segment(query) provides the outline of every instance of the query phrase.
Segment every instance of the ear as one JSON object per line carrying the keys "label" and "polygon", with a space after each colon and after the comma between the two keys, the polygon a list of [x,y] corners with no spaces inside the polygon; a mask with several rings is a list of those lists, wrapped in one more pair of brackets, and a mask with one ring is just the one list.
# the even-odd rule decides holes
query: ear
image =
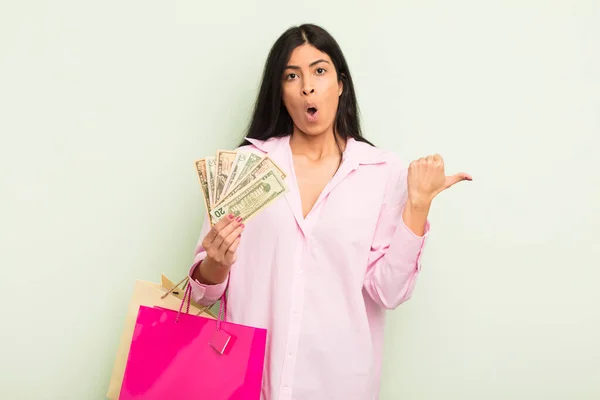
{"label": "ear", "polygon": [[344,87],[344,85],[343,83],[345,78],[345,74],[341,73],[340,78],[342,78],[338,80],[338,97],[342,95]]}

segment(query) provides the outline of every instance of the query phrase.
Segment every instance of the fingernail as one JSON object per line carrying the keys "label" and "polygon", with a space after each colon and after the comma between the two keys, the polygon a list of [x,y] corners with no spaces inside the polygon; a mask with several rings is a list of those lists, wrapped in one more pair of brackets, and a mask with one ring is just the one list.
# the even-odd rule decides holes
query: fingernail
{"label": "fingernail", "polygon": [[234,215],[233,214],[229,214],[228,217],[230,220],[234,218]]}
{"label": "fingernail", "polygon": [[243,228],[245,227],[245,224],[242,223],[240,226]]}
{"label": "fingernail", "polygon": [[237,217],[236,220],[237,222],[241,222],[242,218],[241,216]]}

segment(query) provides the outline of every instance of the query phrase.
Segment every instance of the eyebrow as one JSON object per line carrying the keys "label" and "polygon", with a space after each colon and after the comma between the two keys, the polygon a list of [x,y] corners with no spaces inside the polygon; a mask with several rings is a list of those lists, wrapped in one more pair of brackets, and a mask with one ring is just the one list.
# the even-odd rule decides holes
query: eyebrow
{"label": "eyebrow", "polygon": [[[327,60],[321,59],[320,59],[313,62],[308,66],[311,67],[317,64],[322,63],[326,63],[330,64]],[[294,69],[296,70],[301,68],[298,66],[293,65],[289,65],[285,67],[287,68],[285,69]]]}

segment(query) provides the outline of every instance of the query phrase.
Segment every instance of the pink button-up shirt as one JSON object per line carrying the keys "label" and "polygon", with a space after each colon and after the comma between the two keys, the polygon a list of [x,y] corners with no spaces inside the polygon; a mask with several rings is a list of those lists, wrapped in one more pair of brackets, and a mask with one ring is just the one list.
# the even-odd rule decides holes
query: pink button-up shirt
{"label": "pink button-up shirt", "polygon": [[[424,237],[415,235],[402,221],[402,211],[407,198],[407,166],[391,153],[352,139],[348,141],[339,170],[327,185],[307,217],[303,218],[300,198],[288,136],[264,141],[249,139],[252,144],[241,149],[268,155],[284,170],[289,191],[285,196],[275,201],[247,223],[237,253],[237,261],[232,267],[229,280],[227,321],[268,329],[262,396],[264,400],[286,399],[309,400],[365,400],[378,398],[384,336],[385,311],[396,307],[411,297],[420,268],[420,257],[429,228],[427,221]],[[208,287],[190,279],[193,297],[199,304],[212,304],[221,297],[226,283]],[[189,275],[206,255],[200,243],[210,228],[206,217]]]}

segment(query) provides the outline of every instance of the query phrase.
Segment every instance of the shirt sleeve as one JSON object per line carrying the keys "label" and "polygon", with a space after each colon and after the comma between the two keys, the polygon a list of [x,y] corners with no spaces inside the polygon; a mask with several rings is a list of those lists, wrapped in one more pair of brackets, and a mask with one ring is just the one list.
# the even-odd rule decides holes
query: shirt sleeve
{"label": "shirt sleeve", "polygon": [[199,266],[206,256],[206,252],[202,245],[202,241],[210,229],[210,218],[207,216],[204,221],[200,236],[195,249],[193,262],[189,270],[189,283],[191,286],[191,295],[193,300],[199,305],[210,306],[217,302],[221,297],[227,285],[228,278],[222,283],[214,285],[205,285],[192,278],[192,275],[195,269]]}
{"label": "shirt sleeve", "polygon": [[420,258],[427,238],[429,234],[430,222],[426,222],[424,236],[418,236],[408,228],[402,217],[407,198],[407,169],[403,167],[398,167],[389,181],[387,186],[384,200],[377,223],[370,251],[367,270],[365,277],[364,288],[371,298],[382,307],[388,309],[394,309],[411,298],[421,266]]}

